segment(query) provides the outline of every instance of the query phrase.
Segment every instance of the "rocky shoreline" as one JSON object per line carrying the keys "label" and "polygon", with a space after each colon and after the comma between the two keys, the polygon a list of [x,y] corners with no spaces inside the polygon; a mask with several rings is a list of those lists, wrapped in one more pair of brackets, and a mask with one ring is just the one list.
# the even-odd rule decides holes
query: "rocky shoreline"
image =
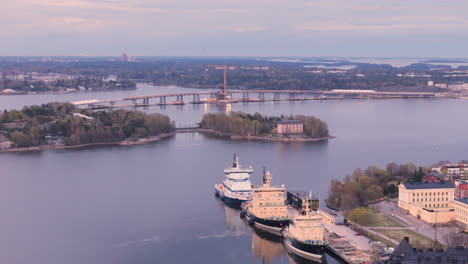
{"label": "rocky shoreline", "polygon": [[16,148],[8,148],[0,149],[0,153],[13,152],[24,152],[48,150],[69,149],[75,149],[98,146],[127,146],[140,145],[158,141],[172,136],[178,133],[194,133],[196,132],[209,134],[220,137],[227,138],[231,140],[263,141],[278,142],[313,142],[333,139],[336,137],[332,136],[317,138],[310,138],[302,136],[300,137],[279,137],[271,135],[267,136],[241,136],[228,134],[213,130],[200,128],[193,128],[189,129],[179,129],[173,132],[147,138],[142,138],[135,140],[131,140],[127,139],[120,142],[112,142],[92,143],[69,146],[65,145],[47,145]]}
{"label": "rocky shoreline", "polygon": [[54,145],[47,145],[28,147],[16,148],[12,148],[0,149],[0,153],[9,152],[20,152],[39,151],[46,150],[69,149],[75,149],[88,147],[99,146],[126,146],[139,145],[159,141],[166,138],[173,136],[177,132],[171,132],[173,133],[162,134],[155,136],[147,138],[142,138],[134,141],[126,139],[126,140],[119,142],[110,142],[94,143],[75,145],[71,146],[61,145],[58,146]]}
{"label": "rocky shoreline", "polygon": [[187,133],[196,132],[205,133],[221,137],[225,137],[231,140],[247,140],[260,141],[283,142],[311,142],[322,141],[337,138],[332,136],[323,137],[319,138],[311,138],[303,136],[293,136],[289,137],[269,135],[265,136],[242,136],[234,135],[213,130],[209,129],[197,128],[191,129],[183,129],[178,132]]}

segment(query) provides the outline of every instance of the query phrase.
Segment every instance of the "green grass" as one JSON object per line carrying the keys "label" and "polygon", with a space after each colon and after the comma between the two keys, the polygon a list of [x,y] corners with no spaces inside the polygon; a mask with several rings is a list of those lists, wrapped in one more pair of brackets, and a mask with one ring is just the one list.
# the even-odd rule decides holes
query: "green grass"
{"label": "green grass", "polygon": [[355,226],[355,231],[362,234],[371,239],[377,241],[379,241],[391,247],[396,247],[396,244],[380,236],[373,233],[367,232],[366,230],[356,227]]}
{"label": "green grass", "polygon": [[383,213],[379,213],[371,212],[371,217],[370,217],[364,221],[360,221],[363,223],[359,223],[362,225],[368,227],[404,227],[403,225],[396,221],[390,218],[384,214]]}
{"label": "green grass", "polygon": [[415,232],[409,229],[373,229],[373,230],[386,236],[397,241],[401,241],[404,237],[408,236],[410,240],[410,244],[414,247],[421,248],[433,248],[434,244],[434,240]]}

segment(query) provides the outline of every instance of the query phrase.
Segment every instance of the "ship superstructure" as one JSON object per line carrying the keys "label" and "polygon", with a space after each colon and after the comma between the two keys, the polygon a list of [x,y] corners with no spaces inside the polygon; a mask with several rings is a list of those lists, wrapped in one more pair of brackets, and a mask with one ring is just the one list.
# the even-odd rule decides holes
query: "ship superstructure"
{"label": "ship superstructure", "polygon": [[232,205],[239,206],[244,202],[248,201],[252,199],[252,186],[250,180],[250,178],[253,173],[252,167],[244,169],[241,165],[238,156],[234,155],[234,161],[232,167],[224,169],[224,172],[226,179],[220,183],[215,185],[215,194],[221,198],[224,201]]}
{"label": "ship superstructure", "polygon": [[301,257],[311,260],[318,261],[322,260],[325,252],[327,243],[324,240],[324,228],[322,224],[322,217],[314,211],[310,212],[310,204],[308,200],[303,200],[301,209],[295,212],[291,219],[289,225],[282,232],[284,238],[283,242],[288,251]]}
{"label": "ship superstructure", "polygon": [[271,181],[272,177],[270,172],[264,172],[263,181],[263,185],[253,189],[253,194],[252,201],[244,204],[241,216],[245,218],[250,224],[260,229],[276,235],[281,235],[281,230],[288,225],[289,221],[287,210],[287,206],[285,202],[285,190],[284,186],[278,187],[271,187]]}

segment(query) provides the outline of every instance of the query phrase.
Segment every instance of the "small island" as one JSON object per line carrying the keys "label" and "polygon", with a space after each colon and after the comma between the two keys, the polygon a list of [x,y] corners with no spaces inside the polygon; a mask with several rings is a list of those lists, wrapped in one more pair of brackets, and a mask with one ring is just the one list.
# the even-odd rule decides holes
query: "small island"
{"label": "small island", "polygon": [[228,115],[224,113],[204,114],[200,127],[203,132],[211,133],[216,135],[229,137],[233,139],[262,140],[271,141],[299,141],[301,142],[327,140],[333,138],[329,133],[327,124],[323,121],[315,117],[302,115],[274,117],[264,116],[258,113],[252,115],[240,112],[233,112]]}
{"label": "small island", "polygon": [[126,110],[108,111],[99,111],[95,112],[87,110],[78,109],[70,103],[50,103],[39,106],[27,106],[20,110],[5,111],[0,113],[0,151],[6,152],[11,151],[27,151],[49,149],[73,148],[98,145],[133,145],[156,141],[175,134],[175,127],[167,115],[155,114],[147,114],[142,112]]}

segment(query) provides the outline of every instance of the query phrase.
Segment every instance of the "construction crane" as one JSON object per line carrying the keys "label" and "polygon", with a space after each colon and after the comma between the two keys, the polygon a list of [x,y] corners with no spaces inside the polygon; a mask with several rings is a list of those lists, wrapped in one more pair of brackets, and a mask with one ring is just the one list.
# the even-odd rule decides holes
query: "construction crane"
{"label": "construction crane", "polygon": [[218,69],[223,69],[224,71],[224,84],[221,91],[219,93],[218,99],[221,100],[226,100],[228,99],[227,88],[227,70],[234,66],[228,66],[224,64],[225,65],[207,65],[210,67],[214,67]]}

